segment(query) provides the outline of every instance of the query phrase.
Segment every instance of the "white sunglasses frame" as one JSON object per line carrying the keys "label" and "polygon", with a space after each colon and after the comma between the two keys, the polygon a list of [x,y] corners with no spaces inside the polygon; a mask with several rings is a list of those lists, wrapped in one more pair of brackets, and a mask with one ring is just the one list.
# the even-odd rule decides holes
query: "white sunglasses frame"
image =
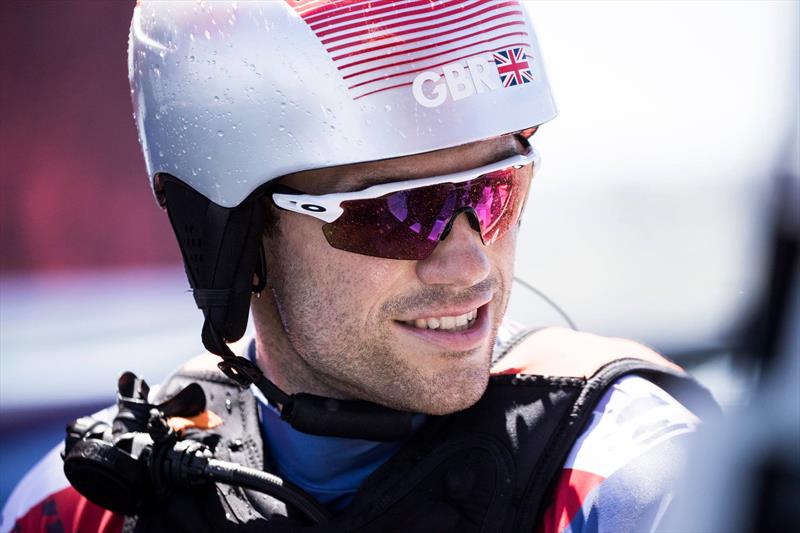
{"label": "white sunglasses frame", "polygon": [[460,183],[474,179],[482,175],[510,167],[520,168],[533,162],[533,173],[540,164],[540,154],[531,146],[526,154],[521,154],[484,166],[464,171],[438,176],[379,184],[357,191],[319,195],[274,192],[271,196],[273,201],[277,207],[289,211],[311,216],[327,223],[331,223],[340,217],[345,211],[340,205],[346,201],[378,198],[394,192],[413,189],[445,183]]}

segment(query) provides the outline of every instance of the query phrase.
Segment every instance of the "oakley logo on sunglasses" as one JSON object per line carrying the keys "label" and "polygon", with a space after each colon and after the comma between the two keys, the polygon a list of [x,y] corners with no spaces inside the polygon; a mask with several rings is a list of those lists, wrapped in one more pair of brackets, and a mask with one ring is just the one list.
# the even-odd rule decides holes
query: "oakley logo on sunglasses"
{"label": "oakley logo on sunglasses", "polygon": [[308,211],[315,212],[324,212],[327,210],[322,206],[321,206],[313,204],[302,204],[301,207],[302,208]]}

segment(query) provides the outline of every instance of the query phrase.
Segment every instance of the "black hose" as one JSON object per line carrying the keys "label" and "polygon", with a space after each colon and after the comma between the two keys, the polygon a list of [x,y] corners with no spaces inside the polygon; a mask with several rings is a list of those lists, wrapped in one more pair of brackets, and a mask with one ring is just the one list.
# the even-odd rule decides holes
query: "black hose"
{"label": "black hose", "polygon": [[297,487],[275,475],[263,471],[216,459],[209,459],[204,471],[204,477],[221,483],[248,488],[266,494],[295,507],[309,518],[315,525],[330,520],[330,514],[316,501]]}

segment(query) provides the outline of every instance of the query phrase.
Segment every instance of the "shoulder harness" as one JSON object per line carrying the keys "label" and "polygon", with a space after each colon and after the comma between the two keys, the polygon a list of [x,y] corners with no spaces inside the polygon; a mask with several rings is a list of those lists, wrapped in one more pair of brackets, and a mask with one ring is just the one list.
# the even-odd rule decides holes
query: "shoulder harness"
{"label": "shoulder harness", "polygon": [[[371,474],[360,488],[350,506],[328,523],[304,528],[283,502],[239,488],[219,485],[173,496],[168,506],[128,522],[127,529],[139,531],[237,531],[382,532],[391,531],[440,532],[502,532],[534,530],[569,451],[590,418],[593,409],[609,387],[624,375],[638,374],[660,386],[697,415],[712,414],[718,410],[709,392],[681,371],[657,362],[634,358],[610,359],[589,377],[559,377],[513,373],[492,376],[484,396],[470,408],[448,416],[431,416],[398,454]],[[215,370],[184,368],[171,377],[160,392],[166,398],[193,381],[205,388],[209,409],[225,418],[225,423],[212,430],[190,430],[184,437],[213,443],[217,458],[269,470],[264,457],[256,399],[249,389],[243,390]]]}

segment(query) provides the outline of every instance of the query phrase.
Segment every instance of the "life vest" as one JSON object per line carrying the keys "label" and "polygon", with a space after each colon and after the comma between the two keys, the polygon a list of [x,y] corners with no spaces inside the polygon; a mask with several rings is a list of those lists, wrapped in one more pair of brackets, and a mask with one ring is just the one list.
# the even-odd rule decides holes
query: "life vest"
{"label": "life vest", "polygon": [[[716,411],[716,405],[708,392],[678,368],[638,343],[552,329],[518,337],[499,357],[485,393],[474,406],[448,416],[430,416],[399,453],[372,473],[360,488],[349,506],[327,523],[306,527],[292,509],[274,498],[241,488],[212,484],[179,490],[158,506],[126,520],[125,531],[253,532],[257,531],[460,532],[533,531],[540,520],[558,474],[570,449],[588,422],[594,407],[609,387],[624,375],[639,375],[657,384],[698,415]],[[242,390],[214,368],[215,358],[203,356],[182,367],[159,389],[163,400],[195,381],[205,389],[209,410],[222,418],[225,423],[213,428],[196,427],[184,429],[184,437],[211,445],[217,458],[268,471],[272,468],[264,454],[256,399],[249,389]],[[546,376],[559,368],[566,371]],[[532,375],[537,368],[545,371]]]}

